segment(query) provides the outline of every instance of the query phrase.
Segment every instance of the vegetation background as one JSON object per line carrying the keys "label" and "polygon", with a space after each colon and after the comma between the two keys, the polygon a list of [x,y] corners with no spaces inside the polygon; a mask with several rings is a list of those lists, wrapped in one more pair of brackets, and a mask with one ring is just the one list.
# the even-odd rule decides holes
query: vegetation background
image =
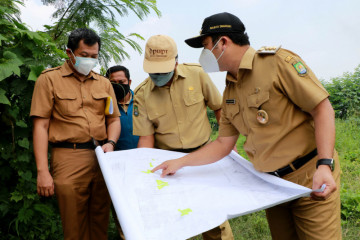
{"label": "vegetation background", "polygon": [[[124,46],[129,46],[141,52],[136,40],[143,38],[136,33],[124,36],[116,30],[116,23],[111,12],[124,16],[130,11],[135,12],[140,20],[151,12],[160,15],[155,0],[117,1],[100,1],[96,0],[86,1],[60,1],[53,18],[58,19],[53,26],[47,26],[47,30],[43,32],[29,30],[19,17],[19,10],[16,4],[23,4],[22,0],[0,0],[0,127],[1,131],[0,142],[0,239],[62,239],[61,223],[55,197],[51,198],[41,198],[36,193],[36,169],[32,146],[32,124],[29,116],[32,93],[35,81],[43,69],[60,65],[66,57],[62,50],[65,43],[67,34],[70,30],[67,23],[71,23],[73,27],[95,26],[104,41],[101,60],[104,67],[110,58],[120,61],[128,56],[124,50]],[[344,239],[360,239],[360,104],[360,66],[352,71],[323,83],[331,95],[330,99],[336,112],[336,127],[337,131],[336,146],[340,157],[342,173],[341,186],[341,207],[343,234]],[[264,211],[255,213],[230,220],[236,239],[270,239],[270,234],[268,229]],[[119,239],[112,218],[109,230],[109,239]],[[209,111],[209,119],[213,127],[213,138],[217,137],[217,125],[214,115]],[[237,145],[240,154],[246,157],[242,147],[245,138],[240,136]],[[59,1],[44,0],[48,4],[55,4]],[[110,6],[108,2],[117,2]]]}

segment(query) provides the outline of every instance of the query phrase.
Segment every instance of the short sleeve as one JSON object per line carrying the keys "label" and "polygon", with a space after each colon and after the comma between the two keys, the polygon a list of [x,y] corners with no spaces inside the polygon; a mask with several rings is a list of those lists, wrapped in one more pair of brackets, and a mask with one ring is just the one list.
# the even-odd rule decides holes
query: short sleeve
{"label": "short sleeve", "polygon": [[304,111],[309,112],[315,108],[319,103],[329,96],[327,92],[315,75],[311,70],[299,56],[291,52],[286,50],[282,50],[278,55],[277,62],[279,82],[279,86],[287,97],[296,105]]}
{"label": "short sleeve", "polygon": [[155,132],[153,124],[149,119],[148,116],[145,102],[145,98],[144,94],[145,86],[141,86],[140,88],[135,90],[133,108],[133,135],[142,136],[146,136],[153,135]]}
{"label": "short sleeve", "polygon": [[207,106],[211,109],[215,111],[220,109],[221,108],[222,100],[221,94],[215,85],[212,81],[207,73],[206,73],[201,69],[200,74],[199,72],[202,86],[202,90],[205,101]]}
{"label": "short sleeve", "polygon": [[37,80],[35,84],[35,85],[32,98],[30,114],[31,117],[35,117],[50,118],[51,116],[52,111],[54,103],[54,98],[53,87],[51,82],[47,74],[41,74]]}
{"label": "short sleeve", "polygon": [[113,87],[112,86],[108,79],[105,80],[110,83],[108,85],[108,93],[111,97],[113,102],[113,114],[105,116],[108,118],[112,118],[121,116],[120,111],[119,111],[117,102]]}
{"label": "short sleeve", "polygon": [[232,136],[239,135],[239,132],[236,128],[227,117],[227,107],[224,100],[223,99],[221,114],[219,130],[219,137],[227,137]]}

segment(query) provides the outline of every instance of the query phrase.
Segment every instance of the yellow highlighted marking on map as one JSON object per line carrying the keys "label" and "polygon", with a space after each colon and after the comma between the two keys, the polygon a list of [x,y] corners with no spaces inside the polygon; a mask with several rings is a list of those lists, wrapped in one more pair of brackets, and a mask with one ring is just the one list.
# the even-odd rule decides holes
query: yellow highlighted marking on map
{"label": "yellow highlighted marking on map", "polygon": [[146,170],[148,171],[141,171],[144,173],[148,174],[152,173],[151,170]]}
{"label": "yellow highlighted marking on map", "polygon": [[156,180],[158,189],[161,189],[166,186],[169,186],[168,182],[165,182],[160,180]]}
{"label": "yellow highlighted marking on map", "polygon": [[153,165],[150,161],[150,166],[152,169]]}
{"label": "yellow highlighted marking on map", "polygon": [[185,209],[182,209],[184,210],[178,209],[178,210],[181,214],[181,216],[187,215],[191,212],[193,211],[189,208]]}
{"label": "yellow highlighted marking on map", "polygon": [[155,159],[150,159],[153,161],[155,161]]}

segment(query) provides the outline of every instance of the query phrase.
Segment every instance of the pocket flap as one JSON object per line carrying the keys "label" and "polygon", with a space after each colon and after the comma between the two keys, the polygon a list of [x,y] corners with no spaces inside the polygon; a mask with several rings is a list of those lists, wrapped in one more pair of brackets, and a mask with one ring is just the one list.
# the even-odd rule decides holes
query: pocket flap
{"label": "pocket flap", "polygon": [[247,97],[247,101],[248,107],[258,108],[260,106],[264,103],[268,101],[269,99],[269,92],[259,92],[261,93],[251,95]]}
{"label": "pocket flap", "polygon": [[56,96],[60,99],[67,100],[75,100],[76,98],[76,94],[74,92],[64,91],[58,91],[60,92],[56,92]]}
{"label": "pocket flap", "polygon": [[184,98],[184,102],[186,106],[190,106],[203,101],[204,100],[204,96],[201,94],[189,94],[189,96]]}
{"label": "pocket flap", "polygon": [[92,92],[92,95],[94,99],[104,99],[108,97],[109,96],[110,96],[108,93],[104,92]]}

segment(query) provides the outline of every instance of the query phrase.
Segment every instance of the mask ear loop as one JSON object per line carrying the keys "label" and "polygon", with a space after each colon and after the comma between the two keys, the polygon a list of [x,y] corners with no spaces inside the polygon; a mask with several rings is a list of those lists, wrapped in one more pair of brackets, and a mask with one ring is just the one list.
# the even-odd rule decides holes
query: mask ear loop
{"label": "mask ear loop", "polygon": [[74,67],[76,62],[76,57],[71,49],[70,50],[75,60],[75,63],[72,62],[71,58],[69,59],[70,61],[73,65]]}
{"label": "mask ear loop", "polygon": [[[211,50],[211,53],[214,49],[218,44],[222,38],[221,36],[218,41],[216,43]],[[220,55],[216,60],[217,61],[221,58],[225,50],[224,49]]]}

